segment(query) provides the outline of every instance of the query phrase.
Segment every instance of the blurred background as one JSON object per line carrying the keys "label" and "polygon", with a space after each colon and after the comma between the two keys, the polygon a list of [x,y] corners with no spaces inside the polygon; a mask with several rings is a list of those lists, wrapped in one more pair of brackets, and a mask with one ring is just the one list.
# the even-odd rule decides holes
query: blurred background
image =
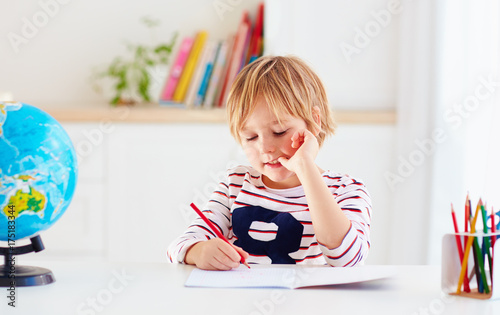
{"label": "blurred background", "polygon": [[[324,81],[334,113],[339,113],[337,134],[326,142],[318,157],[318,164],[323,168],[349,174],[364,181],[373,199],[372,246],[367,264],[436,264],[440,262],[442,235],[454,232],[449,208],[452,202],[463,231],[463,209],[467,192],[474,206],[481,197],[494,212],[500,211],[500,118],[499,99],[500,79],[500,6],[497,1],[407,0],[304,1],[264,0],[264,54],[294,54],[306,60]],[[223,40],[235,33],[245,10],[255,19],[259,0],[118,1],[32,0],[0,2],[0,99],[21,101],[57,113],[63,110],[66,115],[59,119],[72,138],[79,157],[79,182],[73,202],[61,220],[42,234],[47,250],[28,259],[85,259],[90,260],[164,262],[167,245],[188,226],[194,215],[189,208],[189,202],[204,203],[227,168],[247,160],[232,138],[225,123],[186,118],[171,122],[126,120],[140,106],[118,108],[114,118],[86,114],[108,108],[109,94],[94,91],[92,76],[116,57],[127,53],[126,44],[158,45],[178,36],[169,65],[156,78],[156,98],[183,37],[205,29],[213,40]],[[144,16],[160,21],[153,30],[140,22]]]}

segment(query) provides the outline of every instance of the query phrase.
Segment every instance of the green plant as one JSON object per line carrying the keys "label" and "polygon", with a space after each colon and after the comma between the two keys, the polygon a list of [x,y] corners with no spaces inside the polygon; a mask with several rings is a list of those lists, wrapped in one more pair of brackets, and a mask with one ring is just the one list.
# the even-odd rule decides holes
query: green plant
{"label": "green plant", "polygon": [[[105,78],[110,78],[113,82],[114,95],[110,101],[111,105],[126,104],[133,104],[137,102],[150,102],[152,97],[148,94],[151,83],[151,78],[148,70],[154,66],[167,64],[177,37],[177,33],[175,33],[169,43],[164,43],[151,47],[143,45],[137,45],[127,44],[127,50],[132,52],[132,57],[126,58],[118,57],[114,58],[110,65],[103,71],[99,72],[96,76],[98,80]],[[147,27],[151,29],[159,25],[159,22],[146,17],[140,19]]]}

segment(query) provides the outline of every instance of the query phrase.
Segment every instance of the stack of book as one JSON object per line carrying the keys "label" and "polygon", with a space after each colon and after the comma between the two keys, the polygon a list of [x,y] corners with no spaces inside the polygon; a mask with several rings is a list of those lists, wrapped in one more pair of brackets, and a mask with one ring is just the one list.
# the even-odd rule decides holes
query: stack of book
{"label": "stack of book", "polygon": [[226,103],[230,88],[236,76],[242,68],[262,55],[263,49],[263,23],[264,5],[260,2],[254,25],[252,23],[248,11],[244,11],[239,25],[236,34],[230,35],[228,39],[221,41],[210,41],[208,31],[200,31],[193,37],[187,36],[182,40],[176,57],[172,65],[159,101],[160,105],[191,108],[201,108],[224,107]]}

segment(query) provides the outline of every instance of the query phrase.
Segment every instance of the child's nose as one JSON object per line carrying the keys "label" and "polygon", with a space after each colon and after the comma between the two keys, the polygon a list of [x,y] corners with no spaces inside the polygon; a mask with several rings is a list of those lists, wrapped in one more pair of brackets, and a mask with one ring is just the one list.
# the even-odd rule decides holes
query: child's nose
{"label": "child's nose", "polygon": [[268,137],[261,137],[260,145],[261,147],[261,152],[264,153],[274,152],[275,148],[274,140]]}

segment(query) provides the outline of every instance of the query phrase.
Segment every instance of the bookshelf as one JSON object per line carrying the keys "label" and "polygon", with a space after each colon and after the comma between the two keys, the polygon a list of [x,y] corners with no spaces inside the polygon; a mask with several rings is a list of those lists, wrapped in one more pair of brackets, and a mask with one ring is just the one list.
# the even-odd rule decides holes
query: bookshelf
{"label": "bookshelf", "polygon": [[[166,107],[209,108],[222,108],[226,102],[232,82],[243,67],[262,55],[264,47],[263,31],[264,11],[264,1],[257,3],[255,10],[243,10],[237,28],[222,40],[212,37],[207,29],[200,29],[194,34],[187,35],[182,38],[177,52],[173,56],[168,76],[159,98],[159,104]],[[256,11],[253,15],[251,11]],[[255,14],[255,18],[250,17]]]}

